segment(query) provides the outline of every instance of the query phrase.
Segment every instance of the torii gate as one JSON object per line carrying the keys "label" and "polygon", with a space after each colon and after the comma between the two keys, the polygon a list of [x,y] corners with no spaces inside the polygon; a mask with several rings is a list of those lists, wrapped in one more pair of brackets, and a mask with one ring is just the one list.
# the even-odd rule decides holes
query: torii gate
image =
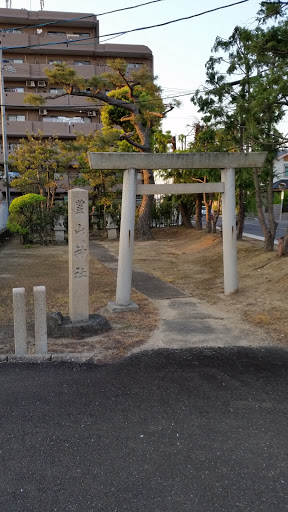
{"label": "torii gate", "polygon": [[[237,264],[235,198],[235,168],[259,168],[263,166],[266,158],[267,152],[233,153],[186,153],[182,154],[174,153],[163,154],[141,153],[99,153],[89,152],[88,157],[91,169],[100,170],[124,170],[123,181],[119,251],[116,297],[116,303],[110,304],[110,309],[119,311],[138,308],[131,300],[132,266],[136,202],[136,195],[207,193],[218,192],[222,193],[222,226],[223,248],[224,286],[225,296],[238,291]],[[221,169],[221,182],[213,183],[200,183],[143,185],[137,183],[137,170],[146,169],[206,169],[217,168]]]}

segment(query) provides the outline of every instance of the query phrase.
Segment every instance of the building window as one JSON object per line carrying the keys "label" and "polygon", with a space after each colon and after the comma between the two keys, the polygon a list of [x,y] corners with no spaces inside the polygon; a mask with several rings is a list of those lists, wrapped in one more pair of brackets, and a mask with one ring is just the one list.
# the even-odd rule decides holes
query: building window
{"label": "building window", "polygon": [[5,92],[9,92],[24,93],[24,87],[13,87],[8,86],[4,88]]}
{"label": "building window", "polygon": [[48,31],[47,34],[49,36],[66,36],[66,33],[64,32],[52,31]]}
{"label": "building window", "polygon": [[90,123],[92,122],[90,117],[83,116],[83,117],[78,116],[76,117],[71,118],[63,116],[45,116],[47,117],[43,118],[43,122],[50,122],[69,123]]}
{"label": "building window", "polygon": [[20,29],[10,29],[9,28],[8,33],[18,34],[22,34],[22,30]]}
{"label": "building window", "polygon": [[142,65],[141,63],[128,63],[127,66],[127,71],[132,70],[139,69],[143,66]]}
{"label": "building window", "polygon": [[16,149],[20,147],[20,143],[8,143],[8,150],[13,151]]}
{"label": "building window", "polygon": [[74,61],[74,65],[76,66],[89,65],[90,65],[90,61]]}
{"label": "building window", "polygon": [[90,34],[88,33],[79,33],[73,32],[73,34],[69,34],[70,36],[81,37],[90,37]]}
{"label": "building window", "polygon": [[62,60],[49,60],[48,63],[49,64],[53,65],[54,64],[62,64],[65,62]]}
{"label": "building window", "polygon": [[64,92],[63,88],[50,88],[49,91],[50,93],[55,94],[60,94],[64,93]]}
{"label": "building window", "polygon": [[26,116],[24,115],[8,115],[7,118],[8,121],[26,121]]}
{"label": "building window", "polygon": [[287,176],[288,178],[288,164],[285,164],[284,167],[284,172],[285,178]]}
{"label": "building window", "polygon": [[12,58],[6,59],[5,57],[4,62],[12,63],[21,64],[25,63],[24,62],[24,60],[19,58]]}

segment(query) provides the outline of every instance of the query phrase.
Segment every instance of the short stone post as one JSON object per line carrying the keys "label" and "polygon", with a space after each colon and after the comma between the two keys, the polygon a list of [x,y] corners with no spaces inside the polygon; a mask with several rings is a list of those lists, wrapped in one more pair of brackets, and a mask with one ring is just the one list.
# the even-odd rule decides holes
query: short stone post
{"label": "short stone post", "polygon": [[45,286],[37,286],[33,287],[34,299],[34,307],[35,329],[35,350],[36,354],[47,354],[47,330],[46,307],[46,290]]}
{"label": "short stone post", "polygon": [[121,221],[119,247],[119,254],[117,278],[116,300],[116,304],[110,303],[108,306],[111,311],[136,309],[139,307],[131,301],[132,266],[133,256],[134,236],[135,222],[136,198],[136,186],[137,174],[135,169],[129,169],[124,171],[123,180],[122,202],[121,213]]}
{"label": "short stone post", "polygon": [[236,232],[236,214],[235,191],[235,168],[227,168],[222,170],[221,171],[221,180],[224,184],[225,188],[222,197],[222,225],[223,247],[224,284],[224,291],[225,295],[232,294],[238,290],[237,261]]}
{"label": "short stone post", "polygon": [[14,332],[15,354],[18,355],[23,355],[27,354],[27,342],[26,319],[26,315],[25,292],[25,288],[13,288],[13,303],[14,325]]}
{"label": "short stone post", "polygon": [[89,221],[88,198],[88,191],[82,189],[76,188],[68,191],[68,227],[69,249],[69,317],[72,322],[85,321],[89,319]]}

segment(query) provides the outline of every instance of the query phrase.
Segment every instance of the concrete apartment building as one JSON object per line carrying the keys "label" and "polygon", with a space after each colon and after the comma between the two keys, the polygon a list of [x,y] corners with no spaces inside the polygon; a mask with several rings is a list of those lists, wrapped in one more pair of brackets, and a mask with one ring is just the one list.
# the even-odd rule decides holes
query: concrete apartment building
{"label": "concrete apartment building", "polygon": [[[65,62],[85,78],[101,74],[109,69],[106,64],[108,58],[124,58],[127,62],[127,70],[137,69],[145,64],[152,72],[153,66],[153,58],[151,50],[143,45],[99,44],[99,22],[96,16],[91,14],[44,11],[28,11],[24,9],[16,9],[0,8],[0,40],[3,51],[3,68],[6,113],[6,123],[9,154],[13,151],[20,138],[24,138],[27,132],[36,134],[39,130],[47,137],[55,135],[64,140],[75,138],[75,131],[88,134],[101,128],[99,111],[100,107],[89,102],[85,98],[69,96],[47,101],[44,108],[30,106],[24,103],[25,93],[40,93],[45,96],[61,92],[61,87],[49,86],[44,69],[53,66],[53,62]],[[1,139],[0,150],[0,172],[3,165],[2,131],[0,130]]]}

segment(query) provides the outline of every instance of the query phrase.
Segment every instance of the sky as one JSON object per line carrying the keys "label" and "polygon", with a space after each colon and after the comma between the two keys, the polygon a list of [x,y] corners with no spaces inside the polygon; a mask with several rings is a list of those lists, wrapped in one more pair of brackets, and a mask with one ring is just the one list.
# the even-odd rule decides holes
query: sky
{"label": "sky", "polygon": [[[258,0],[250,0],[244,3],[211,13],[164,26],[136,32],[112,39],[108,43],[131,44],[139,44],[148,46],[152,50],[154,57],[154,73],[158,76],[157,83],[163,88],[163,96],[178,96],[181,101],[181,107],[170,112],[163,122],[163,130],[170,130],[172,134],[177,136],[181,134],[188,135],[187,141],[192,140],[190,133],[194,122],[200,119],[200,115],[190,100],[191,96],[195,90],[205,83],[205,65],[211,54],[211,49],[217,36],[227,38],[232,34],[234,27],[238,25],[253,28],[260,3]],[[194,15],[210,9],[227,5],[236,0],[205,0],[201,2],[194,2],[190,0],[161,0],[156,3],[121,12],[99,16],[100,36],[124,30],[153,25],[180,18]],[[82,0],[81,4],[75,0],[61,0],[61,4],[54,0],[45,0],[44,10],[59,10],[60,4],[62,12],[91,13],[98,14],[108,11],[141,4],[149,0],[107,0],[103,2],[91,2],[91,0]],[[35,10],[40,10],[40,0],[12,0],[12,8],[24,8]],[[0,0],[1,7],[5,7],[5,0]]]}

